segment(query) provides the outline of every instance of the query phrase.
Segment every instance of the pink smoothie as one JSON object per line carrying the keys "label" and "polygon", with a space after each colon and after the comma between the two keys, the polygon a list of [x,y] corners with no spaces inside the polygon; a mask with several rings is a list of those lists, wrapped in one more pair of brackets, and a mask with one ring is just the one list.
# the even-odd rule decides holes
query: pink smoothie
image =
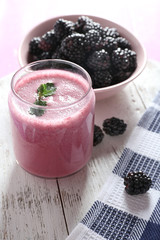
{"label": "pink smoothie", "polygon": [[[92,89],[89,90],[89,83],[80,76],[76,74],[61,70],[40,70],[42,71],[33,72],[21,77],[14,87],[16,93],[18,97],[14,94],[10,92],[9,99],[9,107],[11,115],[14,148],[17,161],[20,165],[22,167],[29,172],[36,175],[50,178],[67,176],[81,169],[90,159],[92,151],[94,118],[94,111],[95,97]],[[37,107],[34,103],[35,101],[37,88],[43,83],[47,83],[48,82],[52,82],[55,84],[56,90],[54,95],[44,98],[47,103],[44,114],[41,116],[30,115],[30,107]]]}

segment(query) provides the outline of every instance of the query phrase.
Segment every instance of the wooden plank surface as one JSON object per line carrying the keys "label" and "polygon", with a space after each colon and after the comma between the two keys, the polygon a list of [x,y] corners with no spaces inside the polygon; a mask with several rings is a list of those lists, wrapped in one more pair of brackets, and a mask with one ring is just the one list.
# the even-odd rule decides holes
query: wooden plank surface
{"label": "wooden plank surface", "polygon": [[128,125],[125,134],[117,137],[111,137],[106,135],[102,143],[94,147],[91,161],[79,172],[71,176],[57,180],[56,179],[50,180],[36,177],[27,173],[16,164],[12,146],[11,133],[7,100],[11,75],[0,80],[0,172],[0,239],[28,240],[64,240],[80,220],[81,220],[96,198],[114,166],[120,156],[129,137],[133,129],[144,112],[149,105],[160,88],[160,63],[152,61],[148,61],[147,65],[144,71],[134,82],[129,84],[121,93],[108,99],[101,101],[96,104],[96,108],[95,123],[101,126],[104,118],[115,116],[123,119]]}

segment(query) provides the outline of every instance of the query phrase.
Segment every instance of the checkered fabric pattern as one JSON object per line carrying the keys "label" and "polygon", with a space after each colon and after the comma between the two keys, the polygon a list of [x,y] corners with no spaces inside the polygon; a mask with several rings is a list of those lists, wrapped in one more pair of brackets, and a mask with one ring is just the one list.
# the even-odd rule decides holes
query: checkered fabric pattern
{"label": "checkered fabric pattern", "polygon": [[[113,170],[110,177],[107,181],[97,199],[82,220],[71,233],[67,240],[147,240],[160,240],[160,91],[150,106],[146,111],[135,128],[121,156]],[[123,179],[126,174],[131,171],[139,171],[139,170],[144,172],[152,178],[152,185],[149,191],[146,194],[132,195],[127,194],[124,189]]]}

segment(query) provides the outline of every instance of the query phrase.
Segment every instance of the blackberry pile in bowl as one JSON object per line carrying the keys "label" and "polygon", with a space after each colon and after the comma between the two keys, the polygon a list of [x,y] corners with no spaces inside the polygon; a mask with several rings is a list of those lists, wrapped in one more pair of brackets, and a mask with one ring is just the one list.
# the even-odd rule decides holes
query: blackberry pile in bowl
{"label": "blackberry pile in bowl", "polygon": [[78,15],[72,15],[68,16],[60,16],[56,18],[50,19],[33,28],[26,36],[21,45],[19,51],[19,61],[21,66],[33,61],[58,58],[74,62],[86,69],[90,75],[92,79],[93,86],[97,100],[109,97],[120,91],[128,83],[137,77],[143,71],[146,61],[146,55],[144,49],[138,40],[131,33],[121,26],[108,20],[94,16]]}

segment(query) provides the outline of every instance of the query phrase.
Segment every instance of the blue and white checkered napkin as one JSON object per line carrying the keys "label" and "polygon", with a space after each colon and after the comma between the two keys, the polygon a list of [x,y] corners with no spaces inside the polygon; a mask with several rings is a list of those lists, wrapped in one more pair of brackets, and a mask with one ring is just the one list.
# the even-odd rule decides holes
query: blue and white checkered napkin
{"label": "blue and white checkered napkin", "polygon": [[[109,179],[106,183],[97,199],[94,203],[81,222],[75,228],[67,239],[68,240],[105,240],[103,239],[112,240],[160,240],[160,93],[158,93],[151,106],[146,111],[135,128],[119,160],[113,170]],[[124,189],[123,179],[126,174],[131,171],[138,171],[140,170],[144,172],[152,178],[152,186],[147,193],[138,195],[128,195]]]}

